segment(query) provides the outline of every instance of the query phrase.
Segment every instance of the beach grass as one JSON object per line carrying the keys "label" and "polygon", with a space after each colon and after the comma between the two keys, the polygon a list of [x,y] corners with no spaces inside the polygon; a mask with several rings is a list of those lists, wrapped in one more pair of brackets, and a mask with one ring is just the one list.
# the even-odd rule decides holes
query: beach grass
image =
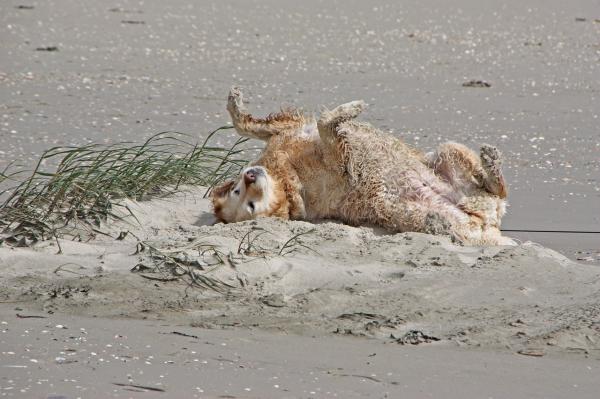
{"label": "beach grass", "polygon": [[[51,148],[42,154],[33,170],[28,172],[14,163],[0,171],[0,245],[28,246],[39,241],[67,237],[75,238],[83,231],[92,236],[102,233],[100,226],[109,218],[122,219],[124,214],[136,218],[121,200],[126,199],[138,200],[167,195],[181,190],[184,185],[212,186],[239,173],[241,169],[247,162],[243,154],[246,138],[239,138],[232,146],[227,148],[211,145],[211,141],[218,132],[232,127],[224,126],[212,131],[202,143],[195,143],[190,135],[177,132],[163,132],[154,135],[142,144],[128,143],[105,145],[94,144],[81,146]],[[46,165],[54,165],[51,171],[46,170]]]}

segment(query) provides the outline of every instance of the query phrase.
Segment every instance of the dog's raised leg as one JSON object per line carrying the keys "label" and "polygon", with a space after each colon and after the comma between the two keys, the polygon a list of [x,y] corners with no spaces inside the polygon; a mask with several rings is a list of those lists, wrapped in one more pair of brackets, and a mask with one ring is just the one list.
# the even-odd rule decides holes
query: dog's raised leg
{"label": "dog's raised leg", "polygon": [[228,97],[227,109],[230,114],[234,126],[239,134],[243,136],[267,141],[271,136],[278,134],[299,129],[304,125],[305,121],[304,117],[298,112],[294,111],[282,111],[278,113],[271,114],[265,118],[255,118],[248,112],[244,104],[242,91],[238,88],[233,86],[230,91]]}
{"label": "dog's raised leg", "polygon": [[454,187],[455,189],[468,194],[472,187],[482,188],[495,195],[501,198],[505,198],[507,194],[506,186],[502,172],[501,167],[502,162],[500,153],[497,148],[489,145],[482,145],[479,156],[473,151],[464,145],[452,142],[448,142],[440,145],[435,152],[427,155],[428,165],[441,177]]}
{"label": "dog's raised leg", "polygon": [[481,160],[477,154],[464,145],[452,142],[440,144],[435,152],[427,154],[427,159],[429,167],[433,169],[437,175],[441,177],[459,191],[468,191],[473,187],[483,187],[483,181],[485,176],[485,172],[481,164]]}
{"label": "dog's raised leg", "polygon": [[437,235],[449,235],[454,239],[461,242],[468,242],[469,238],[457,231],[456,227],[463,224],[469,219],[465,214],[465,220],[455,220],[452,216],[433,211],[422,203],[411,201],[404,201],[400,202],[385,198],[381,198],[377,201],[377,206],[373,206],[375,220],[371,221],[393,232],[418,232]]}
{"label": "dog's raised leg", "polygon": [[338,106],[332,110],[326,110],[322,112],[318,121],[317,120],[317,125],[319,132],[322,141],[330,145],[334,143],[337,135],[337,129],[340,124],[346,121],[356,118],[364,109],[366,107],[366,103],[361,100],[346,103]]}

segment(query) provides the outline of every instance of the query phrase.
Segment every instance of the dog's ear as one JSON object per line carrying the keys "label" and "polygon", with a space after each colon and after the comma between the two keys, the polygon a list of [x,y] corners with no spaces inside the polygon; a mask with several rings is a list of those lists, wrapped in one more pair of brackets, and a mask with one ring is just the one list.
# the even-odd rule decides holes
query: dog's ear
{"label": "dog's ear", "polygon": [[223,207],[227,200],[227,196],[236,183],[232,180],[231,181],[227,181],[219,185],[214,187],[211,192],[211,196],[213,208],[214,213],[218,221],[225,223],[228,221],[224,219],[223,211]]}
{"label": "dog's ear", "polygon": [[235,183],[233,180],[230,180],[220,184],[220,185],[214,187],[211,192],[211,196],[214,198],[218,198],[226,196],[233,187]]}

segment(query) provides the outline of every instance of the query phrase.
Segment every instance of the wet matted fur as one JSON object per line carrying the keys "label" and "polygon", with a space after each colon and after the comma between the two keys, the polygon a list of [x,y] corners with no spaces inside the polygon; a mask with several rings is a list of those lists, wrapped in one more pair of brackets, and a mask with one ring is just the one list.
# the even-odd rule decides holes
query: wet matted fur
{"label": "wet matted fur", "polygon": [[266,146],[259,159],[246,168],[237,179],[224,183],[213,190],[212,199],[216,217],[223,222],[234,222],[265,216],[273,216],[289,219],[317,220],[327,218],[336,219],[352,225],[378,225],[391,232],[411,231],[438,234],[448,234],[465,244],[476,245],[512,244],[512,240],[501,235],[500,224],[505,211],[507,190],[501,170],[501,155],[495,147],[483,145],[478,155],[463,145],[455,143],[441,144],[435,152],[427,154],[368,124],[353,120],[366,107],[362,101],[354,101],[322,113],[318,121],[297,111],[283,111],[263,119],[255,118],[246,111],[240,90],[234,87],[230,92],[227,109],[239,134],[266,141]]}

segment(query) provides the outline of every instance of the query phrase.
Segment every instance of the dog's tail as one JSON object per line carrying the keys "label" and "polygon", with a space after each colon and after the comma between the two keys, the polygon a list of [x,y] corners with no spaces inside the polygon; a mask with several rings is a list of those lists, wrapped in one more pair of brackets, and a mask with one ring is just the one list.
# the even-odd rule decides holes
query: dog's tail
{"label": "dog's tail", "polygon": [[239,88],[233,87],[230,91],[228,98],[227,109],[231,116],[233,124],[239,134],[243,136],[267,141],[271,136],[299,128],[305,123],[305,119],[301,112],[293,110],[283,110],[280,112],[271,114],[264,118],[254,118],[247,110],[243,101],[243,96]]}

